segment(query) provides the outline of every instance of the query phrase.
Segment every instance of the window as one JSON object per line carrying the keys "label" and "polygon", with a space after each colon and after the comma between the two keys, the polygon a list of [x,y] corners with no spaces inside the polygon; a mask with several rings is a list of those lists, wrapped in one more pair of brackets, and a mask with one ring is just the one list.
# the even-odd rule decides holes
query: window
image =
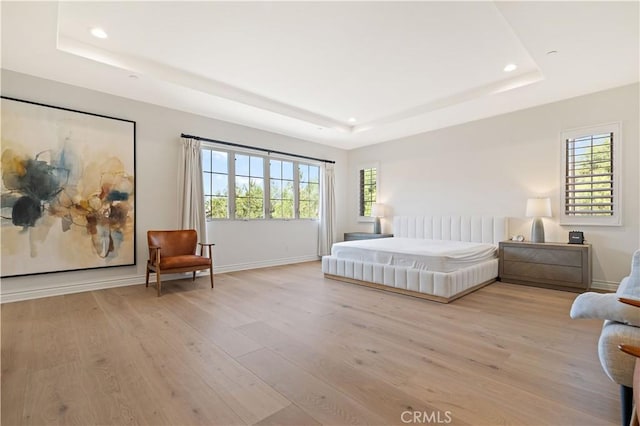
{"label": "window", "polygon": [[563,133],[563,188],[561,218],[561,224],[600,225],[620,225],[620,193],[619,189],[620,142],[619,124],[613,124]]}
{"label": "window", "polygon": [[299,218],[318,218],[319,202],[319,168],[320,167],[301,163],[298,167],[299,173]]}
{"label": "window", "polygon": [[270,160],[270,208],[271,218],[290,219],[295,217],[294,203],[295,199],[294,194],[294,162],[275,160]]}
{"label": "window", "polygon": [[369,168],[363,168],[359,170],[359,215],[362,217],[370,217],[372,205],[376,203],[377,195],[377,167],[371,167]]}
{"label": "window", "polygon": [[214,218],[229,218],[229,212],[228,170],[228,153],[224,152],[204,149],[202,152],[203,181],[205,200],[205,210],[207,219]]}
{"label": "window", "polygon": [[566,215],[583,216],[611,216],[613,212],[613,154],[612,149],[613,133],[604,133],[584,136],[578,138],[566,140],[566,167],[567,171],[565,189],[565,211]]}
{"label": "window", "polygon": [[206,219],[319,219],[319,184],[320,167],[316,165],[265,156],[248,152],[205,147],[202,151],[203,179]]}
{"label": "window", "polygon": [[258,156],[235,154],[235,217],[238,219],[249,219],[264,218],[264,157]]}

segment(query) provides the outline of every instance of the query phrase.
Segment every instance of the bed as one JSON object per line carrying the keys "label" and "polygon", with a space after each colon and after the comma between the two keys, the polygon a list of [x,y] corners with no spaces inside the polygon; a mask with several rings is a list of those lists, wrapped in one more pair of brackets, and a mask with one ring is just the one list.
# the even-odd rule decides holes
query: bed
{"label": "bed", "polygon": [[394,237],[378,239],[337,243],[333,245],[331,255],[322,257],[322,271],[327,278],[353,283],[441,302],[448,303],[494,281],[498,275],[497,242],[507,239],[507,219],[503,217],[421,216],[396,216],[393,220]]}

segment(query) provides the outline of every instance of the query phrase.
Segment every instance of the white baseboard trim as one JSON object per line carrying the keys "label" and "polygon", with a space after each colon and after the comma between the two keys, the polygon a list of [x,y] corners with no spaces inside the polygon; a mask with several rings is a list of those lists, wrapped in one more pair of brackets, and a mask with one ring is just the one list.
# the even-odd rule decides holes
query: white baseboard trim
{"label": "white baseboard trim", "polygon": [[235,264],[216,267],[214,265],[214,273],[225,273],[239,271],[243,270],[254,269],[277,266],[313,261],[317,261],[321,258],[316,255],[307,255],[305,256],[301,256],[288,258],[276,259],[265,261],[261,261]]}
{"label": "white baseboard trim", "polygon": [[86,282],[80,282],[52,287],[16,291],[9,293],[3,292],[0,296],[0,303],[6,303],[69,294],[131,285],[139,284],[144,282],[145,275],[130,275],[130,276]]}
{"label": "white baseboard trim", "polygon": [[598,281],[592,281],[592,285],[591,288],[595,290],[598,290],[610,292],[614,292],[618,289],[619,283],[620,282]]}
{"label": "white baseboard trim", "polygon": [[[88,291],[96,290],[141,284],[145,282],[145,275],[141,274],[95,281],[94,280],[44,288],[21,290],[8,293],[4,292],[0,293],[0,303],[8,303],[40,298],[70,294]],[[288,258],[228,265],[218,267],[214,266],[214,274],[218,274],[243,270],[254,269],[313,261],[318,261],[320,257],[313,255]],[[182,279],[190,274],[177,274],[163,277],[162,281],[168,280]],[[155,282],[155,274],[152,273],[150,277],[150,284]],[[206,271],[198,275],[205,276],[209,274]]]}

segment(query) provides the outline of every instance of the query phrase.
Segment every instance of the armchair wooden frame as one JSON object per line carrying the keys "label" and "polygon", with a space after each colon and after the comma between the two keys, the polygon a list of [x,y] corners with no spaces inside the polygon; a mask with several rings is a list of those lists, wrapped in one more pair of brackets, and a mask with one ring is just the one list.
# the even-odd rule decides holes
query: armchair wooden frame
{"label": "armchair wooden frame", "polygon": [[[627,403],[634,405],[631,418],[628,424],[631,426],[638,426],[640,423],[638,416],[638,412],[640,405],[640,347],[626,344],[621,344],[617,347],[624,353],[637,357],[634,373],[634,379],[633,398],[635,402],[628,401]],[[618,300],[623,303],[640,308],[640,300],[620,297]],[[627,419],[623,419],[624,424]]]}
{"label": "armchair wooden frame", "polygon": [[[149,287],[149,278],[150,272],[156,272],[157,297],[161,296],[161,275],[188,272],[192,272],[192,280],[195,282],[196,272],[202,270],[209,270],[210,276],[211,288],[214,288],[213,265],[213,243],[197,243],[200,248],[200,254],[196,255],[196,248],[197,235],[194,230],[187,230],[183,231],[148,231],[149,251],[149,259],[147,260],[146,275],[146,287]],[[171,241],[172,236],[183,237],[187,235],[187,239],[193,239],[193,244],[187,243],[185,248],[184,237],[174,246]],[[152,244],[152,241],[159,241],[165,241],[161,244]],[[175,250],[177,245],[183,250]],[[205,246],[208,249],[205,257]]]}

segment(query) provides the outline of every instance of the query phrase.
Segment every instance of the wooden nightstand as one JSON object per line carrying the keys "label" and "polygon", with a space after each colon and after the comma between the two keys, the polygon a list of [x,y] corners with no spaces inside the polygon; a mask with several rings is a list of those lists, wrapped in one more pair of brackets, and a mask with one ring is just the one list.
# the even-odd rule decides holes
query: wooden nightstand
{"label": "wooden nightstand", "polygon": [[393,234],[377,234],[365,232],[349,232],[344,234],[344,241],[364,240],[369,239],[388,238],[393,237]]}
{"label": "wooden nightstand", "polygon": [[581,292],[589,289],[591,285],[591,244],[541,243],[505,241],[499,243],[499,279],[505,282],[550,288],[568,291]]}

